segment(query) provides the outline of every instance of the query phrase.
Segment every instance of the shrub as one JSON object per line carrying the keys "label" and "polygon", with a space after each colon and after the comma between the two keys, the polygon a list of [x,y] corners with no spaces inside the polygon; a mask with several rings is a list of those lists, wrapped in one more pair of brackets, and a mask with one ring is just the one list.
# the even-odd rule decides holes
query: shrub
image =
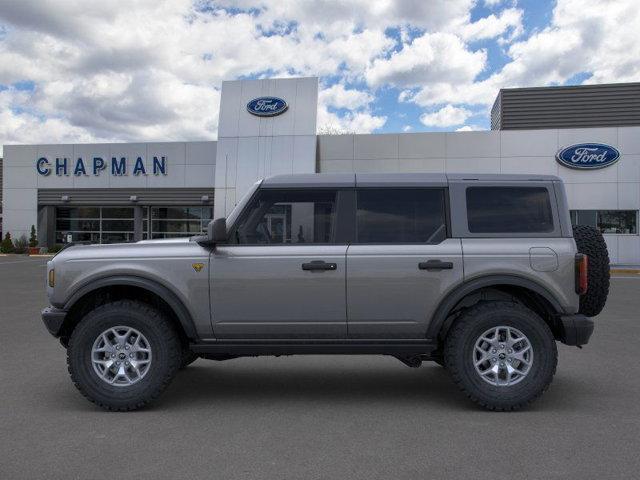
{"label": "shrub", "polygon": [[9,232],[7,232],[3,240],[0,245],[0,251],[3,253],[13,253],[14,251],[14,246]]}
{"label": "shrub", "polygon": [[61,244],[55,244],[55,245],[51,247],[48,249],[48,253],[56,253],[60,251],[63,247],[63,245]]}
{"label": "shrub", "polygon": [[14,243],[14,252],[17,254],[22,254],[27,253],[28,242],[27,238],[23,233]]}
{"label": "shrub", "polygon": [[36,231],[34,224],[31,227],[29,242],[29,247],[37,247],[38,243]]}

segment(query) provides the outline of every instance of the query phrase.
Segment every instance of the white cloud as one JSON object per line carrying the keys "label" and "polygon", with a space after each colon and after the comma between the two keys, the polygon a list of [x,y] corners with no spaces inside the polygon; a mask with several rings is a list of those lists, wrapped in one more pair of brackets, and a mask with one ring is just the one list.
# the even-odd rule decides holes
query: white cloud
{"label": "white cloud", "polygon": [[640,10],[634,0],[603,1],[599,0],[559,0],[553,11],[552,21],[549,26],[525,39],[512,44],[506,52],[510,59],[501,69],[482,80],[423,82],[418,90],[404,95],[404,101],[412,101],[421,106],[428,107],[445,103],[482,105],[488,108],[493,103],[500,88],[563,84],[577,74],[586,73],[591,74],[586,83],[626,82],[640,80],[640,63],[635,60],[640,57],[640,42],[635,41],[640,30]]}
{"label": "white cloud", "polygon": [[370,133],[384,126],[387,120],[387,116],[378,116],[366,111],[348,112],[345,115],[341,116],[329,111],[325,106],[319,104],[317,125],[319,132],[350,133]]}
{"label": "white cloud", "polygon": [[521,35],[524,31],[522,23],[523,13],[522,9],[510,8],[501,11],[498,16],[492,14],[487,17],[482,18],[475,22],[465,25],[458,31],[461,37],[466,40],[478,40],[494,38],[509,32],[508,39],[511,40]]}
{"label": "white cloud", "polygon": [[461,83],[471,81],[484,69],[487,55],[485,50],[470,51],[458,36],[451,33],[427,33],[413,40],[412,44],[406,44],[400,52],[395,52],[388,58],[379,58],[373,61],[372,66],[366,71],[366,79],[371,86],[378,86],[384,84],[390,84],[401,87],[409,87],[437,82],[452,82]]}
{"label": "white cloud", "polygon": [[493,7],[494,7],[504,2],[506,0],[484,0],[484,5],[490,8]]}
{"label": "white cloud", "polygon": [[[640,81],[640,41],[640,11],[635,0],[556,0],[550,24],[528,34],[522,30],[523,7],[512,0],[483,0],[494,13],[471,22],[471,12],[478,0],[317,0],[313,3],[288,0],[141,0],[125,3],[109,2],[23,0],[0,6],[0,85],[6,86],[0,93],[0,144],[106,140],[186,140],[216,139],[220,81],[239,77],[317,75],[326,83],[338,84],[320,91],[319,124],[333,122],[352,131],[370,132],[383,127],[389,114],[370,107],[391,86],[399,88],[398,103],[411,102],[430,111],[448,108],[487,113],[500,88],[563,83],[582,72],[591,75],[587,82]],[[486,49],[477,47],[477,40],[496,42],[506,57],[505,65],[492,73]],[[25,91],[10,85],[26,81],[34,82],[34,89]],[[453,121],[441,112],[440,124]],[[349,110],[342,118],[331,109]],[[359,85],[349,90],[344,85]]]}
{"label": "white cloud", "polygon": [[484,129],[476,125],[466,125],[457,129],[456,128],[456,132],[463,132],[480,131]]}
{"label": "white cloud", "polygon": [[407,132],[409,132],[413,130],[413,127],[410,125],[405,125],[402,127],[402,131],[406,133]]}
{"label": "white cloud", "polygon": [[343,84],[337,83],[328,88],[324,89],[319,92],[319,103],[336,108],[344,108],[354,110],[365,107],[375,99],[370,93],[355,89],[346,89]]}
{"label": "white cloud", "polygon": [[463,124],[473,113],[465,108],[455,107],[452,105],[446,105],[446,106],[435,112],[427,114],[427,113],[421,115],[420,120],[425,126],[444,127],[448,127]]}

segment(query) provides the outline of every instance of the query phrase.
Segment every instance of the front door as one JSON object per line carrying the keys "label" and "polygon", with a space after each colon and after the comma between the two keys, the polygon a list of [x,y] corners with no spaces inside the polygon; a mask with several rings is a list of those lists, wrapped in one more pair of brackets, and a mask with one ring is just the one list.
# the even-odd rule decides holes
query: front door
{"label": "front door", "polygon": [[348,247],[347,264],[348,335],[352,338],[425,338],[428,323],[443,294],[463,278],[461,239],[448,238],[446,215],[445,188],[363,188],[357,190],[357,215],[356,240]]}
{"label": "front door", "polygon": [[346,338],[346,244],[336,243],[337,205],[338,191],[330,189],[289,190],[285,189],[261,189],[230,230],[230,244],[217,246],[211,258],[211,305],[214,335],[219,338]]}

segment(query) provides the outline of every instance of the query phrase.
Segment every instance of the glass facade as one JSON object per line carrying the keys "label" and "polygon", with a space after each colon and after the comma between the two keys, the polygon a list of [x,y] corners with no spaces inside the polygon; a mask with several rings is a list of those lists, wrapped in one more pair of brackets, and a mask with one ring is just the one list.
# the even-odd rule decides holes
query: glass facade
{"label": "glass facade", "polygon": [[[55,242],[61,244],[73,242],[100,243],[119,243],[135,241],[135,207],[56,207]],[[206,231],[207,224],[212,220],[213,208],[208,206],[166,207],[152,207],[142,206],[142,239],[187,237],[199,234]]]}
{"label": "glass facade", "polygon": [[149,208],[150,212],[150,224],[146,215],[143,224],[143,237],[152,239],[186,237],[198,235],[206,231],[208,223],[212,220],[213,212],[213,208],[208,206],[203,207],[199,206],[189,206],[185,207],[175,206],[158,207],[154,206]]}
{"label": "glass facade", "polygon": [[637,223],[637,210],[571,210],[571,220],[573,225],[586,225],[596,227],[604,234],[638,234]]}
{"label": "glass facade", "polygon": [[133,241],[134,229],[134,207],[56,207],[56,218],[55,239],[56,243],[84,242],[91,243],[116,243]]}

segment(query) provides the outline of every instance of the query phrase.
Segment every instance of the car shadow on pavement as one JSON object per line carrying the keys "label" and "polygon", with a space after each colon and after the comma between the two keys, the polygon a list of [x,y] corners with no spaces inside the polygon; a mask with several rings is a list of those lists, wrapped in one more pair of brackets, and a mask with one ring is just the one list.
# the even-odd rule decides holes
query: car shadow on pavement
{"label": "car shadow on pavement", "polygon": [[224,362],[211,365],[200,362],[179,373],[154,409],[161,409],[192,405],[220,405],[225,403],[242,401],[246,405],[279,402],[284,405],[288,403],[305,401],[334,403],[354,402],[407,404],[418,403],[424,406],[425,402],[449,407],[453,406],[466,410],[475,408],[457,388],[443,368],[434,364],[426,364],[417,369],[410,369],[399,364],[381,370],[366,366],[338,368],[334,365],[326,369],[316,367],[292,366],[269,368],[253,367],[246,363],[240,368],[227,369]]}

